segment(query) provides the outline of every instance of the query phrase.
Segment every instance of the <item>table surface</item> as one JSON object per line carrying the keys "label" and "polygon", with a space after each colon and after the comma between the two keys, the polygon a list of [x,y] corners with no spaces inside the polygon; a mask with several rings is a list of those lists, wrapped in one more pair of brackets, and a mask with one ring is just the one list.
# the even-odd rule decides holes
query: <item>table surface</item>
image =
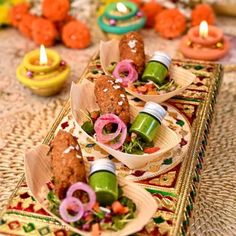
{"label": "table surface", "polygon": [[[23,37],[16,30],[8,28],[0,31],[0,149],[0,207],[3,207],[24,171],[23,160],[23,155],[26,149],[41,143],[54,120],[58,114],[69,95],[71,81],[76,81],[82,72],[90,58],[96,50],[98,45],[98,35],[95,39],[92,46],[84,50],[70,50],[58,44],[55,48],[68,63],[72,66],[72,72],[68,80],[65,88],[61,93],[53,97],[43,98],[32,94],[29,90],[25,88],[16,80],[15,71],[17,66],[21,61],[25,53],[35,48],[35,44]],[[236,153],[235,111],[236,105],[236,82],[235,78],[236,74],[236,57],[234,57],[236,48],[236,40],[231,46],[233,49],[230,56],[223,61],[225,68],[225,73],[222,85],[218,99],[210,133],[206,156],[202,173],[198,196],[194,209],[191,227],[191,235],[236,235],[236,207],[235,203],[236,195],[236,163],[235,159]],[[152,31],[142,30],[146,44],[147,54],[157,50],[165,50],[171,55],[177,57],[181,56],[177,51],[179,40],[168,41],[160,38]],[[236,18],[219,18],[217,23],[228,33],[236,35]]]}

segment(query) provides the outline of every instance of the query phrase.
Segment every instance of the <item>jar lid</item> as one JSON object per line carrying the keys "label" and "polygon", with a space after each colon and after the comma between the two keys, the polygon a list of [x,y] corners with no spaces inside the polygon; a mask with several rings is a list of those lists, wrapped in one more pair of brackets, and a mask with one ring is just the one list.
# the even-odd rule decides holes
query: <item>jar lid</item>
{"label": "jar lid", "polygon": [[153,56],[151,57],[149,61],[157,61],[163,63],[168,69],[171,63],[171,57],[167,54],[163,52],[157,51],[155,51]]}
{"label": "jar lid", "polygon": [[144,107],[144,109],[140,112],[144,112],[154,116],[157,120],[158,119],[161,123],[163,119],[167,113],[165,109],[160,105],[154,102],[147,102]]}
{"label": "jar lid", "polygon": [[105,170],[110,172],[114,174],[116,174],[116,169],[115,164],[111,160],[103,158],[104,159],[99,159],[92,162],[90,169],[90,175],[95,172],[98,171]]}

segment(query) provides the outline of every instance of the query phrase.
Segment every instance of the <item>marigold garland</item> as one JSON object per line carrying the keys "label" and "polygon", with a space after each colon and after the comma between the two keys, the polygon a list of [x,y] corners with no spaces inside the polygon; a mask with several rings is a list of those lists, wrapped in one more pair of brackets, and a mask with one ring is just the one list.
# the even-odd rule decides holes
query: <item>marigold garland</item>
{"label": "marigold garland", "polygon": [[23,15],[21,20],[19,24],[19,30],[25,37],[32,38],[32,24],[33,22],[37,17],[33,15],[27,13]]}
{"label": "marigold garland", "polygon": [[10,21],[13,26],[18,27],[23,16],[24,15],[27,13],[28,13],[29,7],[30,6],[26,3],[23,3],[16,5],[12,7],[9,13]]}
{"label": "marigold garland", "polygon": [[214,24],[215,24],[215,15],[213,10],[211,6],[207,4],[200,4],[196,6],[195,9],[192,10],[191,17],[191,22],[192,26],[196,26],[200,24],[203,20],[207,21],[207,23],[211,25]]}
{"label": "marigold garland", "polygon": [[65,19],[68,14],[68,13],[70,6],[70,1],[68,0],[43,0],[42,4],[42,8],[43,14],[44,16],[52,21],[61,21]]}
{"label": "marigold garland", "polygon": [[141,7],[142,12],[143,12],[146,17],[146,27],[148,27],[149,28],[154,26],[155,24],[155,18],[162,10],[163,12],[163,7],[161,5],[154,1],[150,1],[152,2],[149,2],[143,5],[143,7]]}
{"label": "marigold garland", "polygon": [[91,37],[90,32],[86,25],[81,22],[77,21],[74,20],[69,22],[63,27],[62,32],[62,39],[65,45],[68,47],[76,49],[80,49],[88,47],[91,41]]}
{"label": "marigold garland", "polygon": [[54,25],[50,20],[46,19],[40,17],[40,18],[35,19],[32,24],[32,37],[36,44],[41,45],[39,44],[43,44],[46,46],[52,46],[57,36],[57,31]]}
{"label": "marigold garland", "polygon": [[186,27],[186,20],[184,15],[177,9],[169,9],[163,11],[157,15],[155,23],[155,29],[162,37],[170,39],[175,38],[179,36],[185,31]]}
{"label": "marigold garland", "polygon": [[69,15],[67,15],[64,20],[56,22],[55,23],[56,28],[60,35],[62,34],[62,30],[64,25],[69,22],[73,20],[76,20],[73,16]]}

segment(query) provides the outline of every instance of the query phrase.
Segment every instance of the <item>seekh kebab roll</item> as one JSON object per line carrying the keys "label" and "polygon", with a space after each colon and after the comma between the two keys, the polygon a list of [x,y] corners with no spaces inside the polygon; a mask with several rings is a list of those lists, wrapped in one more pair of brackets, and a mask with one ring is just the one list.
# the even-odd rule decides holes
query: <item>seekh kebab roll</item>
{"label": "seekh kebab roll", "polygon": [[51,150],[50,154],[52,163],[52,170],[55,181],[54,180],[55,188],[55,192],[59,199],[63,199],[66,197],[66,193],[69,187],[73,184],[77,182],[86,182],[86,174],[85,167],[81,152],[80,147],[77,142],[77,141],[70,133],[60,130],[54,139],[50,144]]}
{"label": "seekh kebab roll", "polygon": [[145,65],[145,57],[144,44],[142,36],[137,32],[131,32],[126,34],[121,38],[119,45],[120,55],[120,61],[125,60],[132,60],[136,70],[140,76],[143,73]]}
{"label": "seekh kebab roll", "polygon": [[96,79],[95,86],[95,94],[98,105],[99,106],[102,113],[103,114],[112,113],[118,116],[126,125],[129,124],[130,120],[130,116],[129,105],[127,97],[124,88],[119,84],[121,83],[117,83],[115,79],[109,76],[105,75],[102,75]]}

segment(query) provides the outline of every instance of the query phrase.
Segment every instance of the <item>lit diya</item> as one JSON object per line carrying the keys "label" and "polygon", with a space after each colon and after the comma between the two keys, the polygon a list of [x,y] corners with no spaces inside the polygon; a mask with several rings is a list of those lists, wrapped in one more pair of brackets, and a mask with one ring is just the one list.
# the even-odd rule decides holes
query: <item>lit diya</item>
{"label": "lit diya", "polygon": [[182,52],[185,57],[193,59],[202,60],[207,60],[212,61],[217,60],[224,56],[224,55],[228,53],[229,49],[229,41],[228,39],[224,37],[222,30],[214,26],[208,26],[207,22],[206,21],[202,21],[200,25],[192,28],[189,30],[187,35],[182,38],[180,45],[180,51]]}
{"label": "lit diya", "polygon": [[18,80],[24,85],[30,89],[36,94],[43,96],[49,96],[58,93],[62,88],[70,72],[70,67],[66,63],[66,62],[62,60],[59,54],[55,51],[50,49],[46,49],[42,44],[39,50],[35,50],[28,53],[25,56],[22,63],[18,67],[16,73]]}
{"label": "lit diya", "polygon": [[98,24],[102,30],[109,34],[109,36],[115,37],[113,36],[115,35],[121,35],[131,31],[136,31],[140,29],[145,25],[146,19],[138,8],[137,5],[132,2],[126,1],[124,2],[112,3],[108,5],[104,12],[104,14],[99,17],[98,20]]}

